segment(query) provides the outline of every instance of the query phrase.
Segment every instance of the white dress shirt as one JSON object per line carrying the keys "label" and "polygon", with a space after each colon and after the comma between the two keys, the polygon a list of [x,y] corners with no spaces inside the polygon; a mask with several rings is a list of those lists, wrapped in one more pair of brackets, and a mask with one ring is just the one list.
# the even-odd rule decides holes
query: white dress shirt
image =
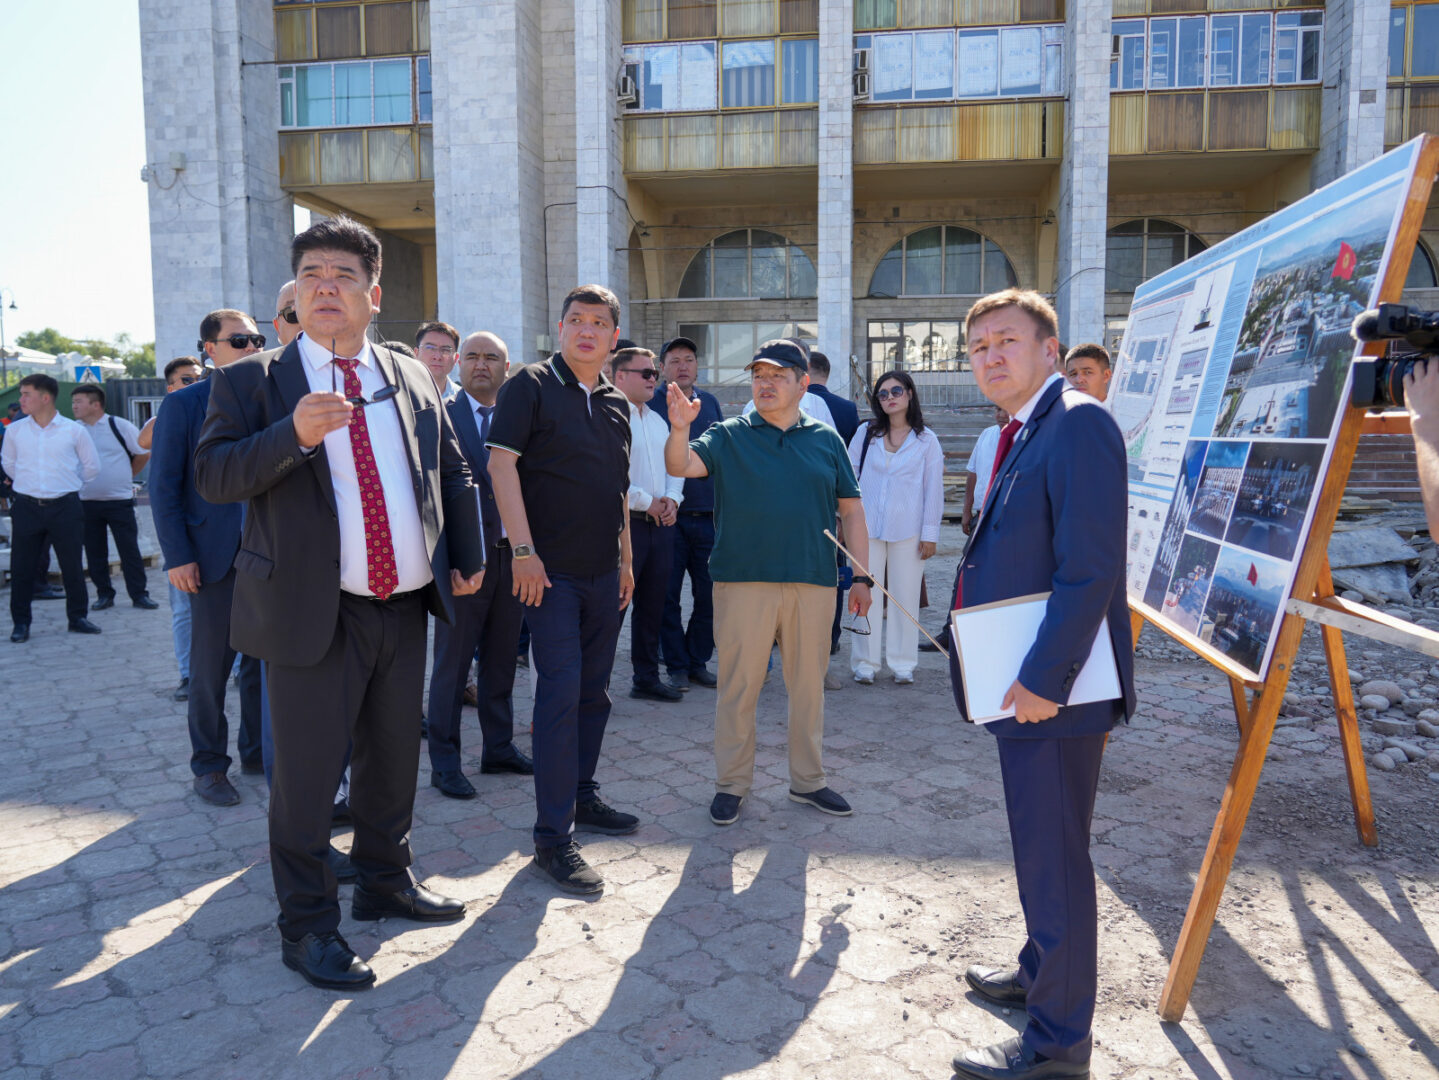
{"label": "white dress shirt", "polygon": [[976,507],[982,503],[990,481],[1002,426],[997,424],[987,427],[979,436],[966,465],[966,471],[975,474],[974,501]]}
{"label": "white dress shirt", "polygon": [[100,473],[101,462],[93,442],[83,425],[57,413],[43,428],[31,417],[27,416],[10,424],[6,429],[0,453],[0,467],[11,479],[16,493],[39,499],[51,499],[77,492]]}
{"label": "white dress shirt", "polygon": [[[130,453],[139,456],[149,454],[138,443],[138,430],[129,420],[104,414],[95,424],[84,424],[98,455],[101,465],[100,473],[82,487],[80,493],[82,500],[90,501],[131,500],[134,496],[134,473]],[[126,444],[116,439],[111,423],[112,418]]]}
{"label": "white dress shirt", "polygon": [[[398,583],[394,591],[401,594],[422,588],[433,579],[400,417],[398,398],[363,409],[382,488],[395,558]],[[326,434],[324,444],[333,485],[340,530],[340,585],[344,592],[371,597],[363,512],[349,426]],[[344,370],[331,363],[331,352],[301,334],[298,341],[311,392],[344,392]],[[357,373],[364,396],[368,399],[387,384],[368,340],[358,358]]]}
{"label": "white dress shirt", "polygon": [[921,434],[911,430],[897,451],[888,452],[883,436],[874,436],[864,457],[863,475],[858,475],[868,424],[861,424],[848,450],[860,484],[868,534],[872,540],[894,542],[917,537],[921,541],[938,542],[944,502],[943,481],[943,452],[935,433],[927,427]]}
{"label": "white dress shirt", "polygon": [[[800,410],[812,418],[833,428],[837,429],[831,410],[820,395],[806,392],[800,396]],[[753,399],[744,406],[743,414],[747,415],[753,411],[755,407]]]}
{"label": "white dress shirt", "polygon": [[654,410],[644,405],[638,406],[631,402],[629,408],[632,437],[629,472],[628,506],[630,510],[643,513],[649,510],[654,502],[664,496],[680,504],[683,500],[683,478],[665,473],[664,448],[669,435],[669,427]]}
{"label": "white dress shirt", "polygon": [[1054,382],[1062,380],[1063,376],[1056,372],[1049,376],[1034,395],[1030,398],[1024,406],[1013,415],[1013,419],[1019,420],[1022,425],[1026,424],[1044,393]]}

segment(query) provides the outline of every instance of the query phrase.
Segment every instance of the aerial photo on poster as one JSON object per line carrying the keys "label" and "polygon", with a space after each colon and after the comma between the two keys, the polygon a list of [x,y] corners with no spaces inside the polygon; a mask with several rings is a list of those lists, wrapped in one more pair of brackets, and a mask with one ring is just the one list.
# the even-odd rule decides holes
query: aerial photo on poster
{"label": "aerial photo on poster", "polygon": [[1125,438],[1129,484],[1128,590],[1131,601],[1157,622],[1217,649],[1255,678],[1263,677],[1339,427],[1356,345],[1349,330],[1356,315],[1377,302],[1377,284],[1391,261],[1395,236],[1417,161],[1418,144],[1411,142],[1146,282],[1137,289],[1115,365],[1108,404]]}

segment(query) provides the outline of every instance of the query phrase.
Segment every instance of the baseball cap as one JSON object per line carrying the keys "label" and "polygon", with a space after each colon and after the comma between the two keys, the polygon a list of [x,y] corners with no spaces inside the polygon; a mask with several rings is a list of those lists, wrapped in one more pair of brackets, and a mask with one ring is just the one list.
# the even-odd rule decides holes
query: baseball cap
{"label": "baseball cap", "polygon": [[758,362],[767,362],[778,366],[794,368],[803,373],[808,373],[809,368],[807,356],[802,348],[790,341],[782,339],[775,339],[763,343],[750,363],[744,369],[749,370]]}
{"label": "baseball cap", "polygon": [[699,350],[695,342],[690,338],[682,336],[677,337],[665,342],[660,352],[659,359],[663,361],[668,352],[675,348],[680,347],[687,348],[698,356]]}

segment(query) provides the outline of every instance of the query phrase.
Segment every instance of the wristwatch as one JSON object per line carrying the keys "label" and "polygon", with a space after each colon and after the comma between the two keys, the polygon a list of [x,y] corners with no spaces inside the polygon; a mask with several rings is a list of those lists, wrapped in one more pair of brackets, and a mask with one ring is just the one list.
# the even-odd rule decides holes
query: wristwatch
{"label": "wristwatch", "polygon": [[852,584],[863,585],[867,587],[874,588],[875,582],[872,577],[860,575],[856,575],[852,577]]}
{"label": "wristwatch", "polygon": [[534,551],[531,545],[527,544],[517,544],[512,546],[512,558],[518,560],[526,559],[534,556]]}

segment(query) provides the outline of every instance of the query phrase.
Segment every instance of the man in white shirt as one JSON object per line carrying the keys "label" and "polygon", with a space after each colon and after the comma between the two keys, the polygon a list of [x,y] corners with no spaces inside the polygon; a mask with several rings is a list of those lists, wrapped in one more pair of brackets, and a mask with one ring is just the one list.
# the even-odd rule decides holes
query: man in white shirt
{"label": "man in white shirt", "polygon": [[417,330],[415,340],[416,356],[430,372],[442,400],[447,403],[455,398],[462,389],[451,375],[455,365],[459,342],[459,332],[451,325],[440,321],[430,321],[421,324]]}
{"label": "man in white shirt", "polygon": [[982,432],[977,440],[966,465],[966,485],[961,522],[963,531],[968,535],[972,528],[975,503],[982,504],[991,477],[1001,429],[1009,422],[1010,416],[1002,407],[994,406],[993,411],[995,424]]}
{"label": "man in white shirt", "polygon": [[98,593],[91,610],[104,610],[114,606],[115,592],[110,580],[108,531],[113,534],[127,591],[134,607],[149,610],[160,607],[148,594],[145,570],[139,548],[133,481],[150,457],[138,443],[139,430],[129,421],[106,414],[104,389],[97,384],[80,384],[71,391],[72,415],[86,427],[101,462],[101,472],[82,487],[80,495],[84,518],[84,549],[90,578]]}
{"label": "man in white shirt", "polygon": [[664,446],[669,434],[669,426],[650,406],[659,372],[654,353],[646,348],[633,347],[618,349],[613,358],[614,383],[629,401],[631,440],[628,501],[635,590],[631,613],[631,659],[634,677],[630,697],[672,703],[682,699],[682,689],[659,678],[659,637],[672,566],[676,523],[683,496],[683,478],[666,474],[664,462]]}
{"label": "man in white shirt", "polygon": [[93,442],[82,425],[58,414],[55,404],[59,386],[50,375],[32,374],[20,381],[20,404],[27,417],[9,425],[0,452],[0,467],[12,481],[11,589],[12,643],[28,642],[31,620],[31,604],[39,556],[47,543],[53,546],[64,582],[69,631],[96,635],[102,630],[86,618],[88,599],[81,558],[84,518],[79,493],[83,485],[99,475],[101,464]]}

